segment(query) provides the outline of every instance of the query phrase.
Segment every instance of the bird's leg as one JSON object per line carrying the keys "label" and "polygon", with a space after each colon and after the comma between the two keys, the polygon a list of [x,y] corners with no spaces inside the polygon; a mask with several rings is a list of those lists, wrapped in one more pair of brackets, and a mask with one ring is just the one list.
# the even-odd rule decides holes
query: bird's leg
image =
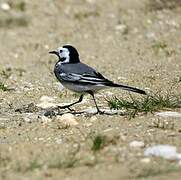
{"label": "bird's leg", "polygon": [[97,104],[95,99],[94,94],[92,91],[87,91],[93,98],[94,102],[96,106],[97,111],[96,115],[97,113],[100,114],[104,114],[104,112],[100,110]]}
{"label": "bird's leg", "polygon": [[79,99],[79,100],[68,105],[62,106],[58,106],[59,109],[65,109],[66,108],[70,110],[71,111],[73,111],[70,107],[76,104],[81,102],[83,99],[83,94],[82,94]]}

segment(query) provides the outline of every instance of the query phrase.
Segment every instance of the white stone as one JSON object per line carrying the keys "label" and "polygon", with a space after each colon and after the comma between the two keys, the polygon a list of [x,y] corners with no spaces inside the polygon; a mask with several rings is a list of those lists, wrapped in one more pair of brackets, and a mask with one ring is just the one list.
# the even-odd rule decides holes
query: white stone
{"label": "white stone", "polygon": [[60,124],[70,126],[75,126],[79,124],[76,120],[74,115],[70,114],[72,113],[67,113],[65,114],[61,115],[63,116],[57,116],[56,118],[56,122],[57,120]]}
{"label": "white stone", "polygon": [[144,147],[144,142],[142,141],[135,141],[137,140],[130,142],[129,145],[130,147],[135,148],[140,148]]}
{"label": "white stone", "polygon": [[41,97],[40,100],[42,102],[51,102],[55,100],[54,97],[46,96],[45,95]]}
{"label": "white stone", "polygon": [[35,114],[31,113],[25,113],[25,116],[23,118],[24,121],[30,123],[36,120],[37,118],[37,116]]}
{"label": "white stone", "polygon": [[55,107],[58,105],[55,103],[53,103],[54,99],[54,97],[46,96],[42,96],[40,99],[40,103],[35,106],[40,107],[44,109],[49,108]]}
{"label": "white stone", "polygon": [[169,111],[163,111],[165,112],[160,112],[156,113],[157,116],[166,117],[173,117],[180,118],[181,117],[181,113],[177,112]]}
{"label": "white stone", "polygon": [[155,40],[156,38],[156,36],[154,32],[148,32],[146,35],[146,36],[148,39],[152,39]]}
{"label": "white stone", "polygon": [[120,24],[116,26],[115,25],[115,30],[117,30],[123,32],[127,29],[127,26],[124,24]]}
{"label": "white stone", "polygon": [[167,145],[154,145],[156,146],[149,147],[145,150],[144,155],[147,156],[153,156],[160,157],[171,160],[177,160],[181,159],[181,154],[177,153],[177,150],[175,146]]}
{"label": "white stone", "polygon": [[84,124],[85,127],[89,127],[93,125],[92,123],[88,123]]}
{"label": "white stone", "polygon": [[112,92],[108,91],[103,94],[105,94],[109,96],[113,96],[115,94]]}
{"label": "white stone", "polygon": [[44,44],[44,48],[48,50],[49,48],[50,47],[46,44],[45,46]]}
{"label": "white stone", "polygon": [[36,105],[38,107],[44,108],[42,109],[52,108],[57,106],[57,104],[49,102],[42,102]]}
{"label": "white stone", "polygon": [[181,167],[181,160],[179,160],[178,165],[180,165]]}
{"label": "white stone", "polygon": [[94,4],[96,1],[97,0],[86,0],[87,3]]}
{"label": "white stone", "polygon": [[57,144],[62,144],[63,142],[64,141],[60,138],[59,138],[55,140]]}
{"label": "white stone", "polygon": [[10,5],[9,4],[4,2],[5,3],[1,3],[0,6],[0,8],[5,11],[9,11],[10,9]]}
{"label": "white stone", "polygon": [[107,132],[109,132],[113,130],[113,129],[114,128],[109,128],[102,131],[106,133]]}
{"label": "white stone", "polygon": [[150,158],[142,158],[140,161],[143,163],[150,163],[151,159],[150,161]]}

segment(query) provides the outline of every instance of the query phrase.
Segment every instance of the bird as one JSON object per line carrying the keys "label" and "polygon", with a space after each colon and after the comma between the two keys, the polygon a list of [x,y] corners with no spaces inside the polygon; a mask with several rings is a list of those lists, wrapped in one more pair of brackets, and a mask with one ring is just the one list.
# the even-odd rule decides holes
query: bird
{"label": "bird", "polygon": [[111,81],[106,78],[100,73],[93,68],[85,64],[80,61],[79,54],[77,50],[74,46],[68,44],[57,48],[57,50],[50,51],[49,53],[52,54],[56,55],[58,57],[58,61],[56,63],[54,67],[54,73],[56,77],[64,87],[74,92],[80,93],[80,97],[77,101],[70,104],[63,106],[58,107],[61,108],[69,108],[67,109],[72,110],[70,107],[82,101],[85,94],[90,94],[92,97],[96,108],[98,113],[102,114],[103,112],[99,108],[96,101],[94,94],[100,90],[102,89],[114,87],[115,88],[119,88],[125,90],[130,91],[141,94],[146,95],[145,91],[137,88],[115,83]]}

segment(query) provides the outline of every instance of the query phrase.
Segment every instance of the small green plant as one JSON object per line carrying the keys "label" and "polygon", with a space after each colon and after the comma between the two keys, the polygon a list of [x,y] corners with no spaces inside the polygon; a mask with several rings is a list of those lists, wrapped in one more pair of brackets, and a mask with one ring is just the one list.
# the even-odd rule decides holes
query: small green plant
{"label": "small green plant", "polygon": [[16,4],[15,3],[15,8],[20,11],[25,11],[26,10],[26,6],[25,2],[21,1],[23,2],[20,2]]}
{"label": "small green plant", "polygon": [[175,53],[175,50],[170,49],[166,43],[165,41],[155,41],[155,42],[152,46],[152,48],[154,52],[156,55],[160,53],[161,52],[163,52],[166,56],[170,56]]}
{"label": "small green plant", "polygon": [[7,164],[9,164],[11,160],[10,157],[5,154],[4,155],[1,151],[0,156],[0,167],[5,167],[9,165]]}
{"label": "small green plant", "polygon": [[95,12],[80,12],[75,14],[74,17],[76,19],[80,20],[85,19],[91,17],[96,17],[100,16],[100,15],[98,11],[93,11]]}
{"label": "small green plant", "polygon": [[39,163],[37,159],[35,159],[31,161],[30,162],[28,166],[25,171],[34,171],[36,169],[40,169],[44,166],[43,165]]}
{"label": "small green plant", "polygon": [[134,117],[137,113],[142,112],[146,113],[151,112],[157,111],[161,109],[170,108],[181,108],[181,94],[179,95],[174,95],[169,93],[164,96],[164,95],[157,93],[158,94],[150,95],[149,95],[140,99],[134,99],[130,94],[131,101],[126,100],[122,98],[113,97],[111,100],[108,100],[108,104],[111,109],[122,109],[127,110],[132,117]]}
{"label": "small green plant", "polygon": [[152,45],[153,51],[154,49],[155,54],[157,54],[161,51],[164,51],[167,47],[167,46],[166,42],[162,41],[157,41]]}
{"label": "small green plant", "polygon": [[5,91],[9,91],[13,89],[8,88],[4,83],[0,82],[0,90]]}
{"label": "small green plant", "polygon": [[24,76],[22,75],[27,71],[25,69],[21,68],[17,68],[15,69],[20,77]]}
{"label": "small green plant", "polygon": [[105,145],[106,139],[106,137],[102,135],[96,135],[93,140],[93,143],[91,149],[94,151],[98,151],[102,149]]}
{"label": "small green plant", "polygon": [[63,155],[60,156],[59,154],[55,155],[55,153],[48,162],[47,164],[48,168],[57,169],[64,169],[71,168],[75,167],[78,163],[79,160],[76,155],[77,155],[77,154],[80,150],[80,144],[77,144],[77,146],[67,153]]}
{"label": "small green plant", "polygon": [[64,158],[66,157],[59,157],[54,160],[50,163],[49,162],[48,168],[53,169],[62,169],[71,168],[75,166],[78,160],[79,159],[74,158],[76,157],[71,156],[69,157]]}
{"label": "small green plant", "polygon": [[30,160],[30,161],[27,165],[27,166],[23,164],[23,163],[19,161],[17,162],[15,167],[14,168],[15,171],[20,172],[26,172],[33,171],[37,169],[42,169],[44,165],[39,162],[37,158],[36,158],[32,160]]}
{"label": "small green plant", "polygon": [[27,18],[25,17],[27,16],[14,16],[14,17],[10,15],[6,17],[3,17],[5,18],[0,17],[0,27],[6,27],[4,28],[15,27],[23,27],[28,26],[28,22],[29,23]]}
{"label": "small green plant", "polygon": [[14,1],[10,2],[9,1],[9,5],[10,5],[12,9],[19,11],[25,11],[26,9],[26,3],[24,1],[16,2],[12,2]]}
{"label": "small green plant", "polygon": [[7,79],[11,76],[12,72],[11,68],[6,68],[8,69],[3,69],[0,73],[0,74],[3,78]]}

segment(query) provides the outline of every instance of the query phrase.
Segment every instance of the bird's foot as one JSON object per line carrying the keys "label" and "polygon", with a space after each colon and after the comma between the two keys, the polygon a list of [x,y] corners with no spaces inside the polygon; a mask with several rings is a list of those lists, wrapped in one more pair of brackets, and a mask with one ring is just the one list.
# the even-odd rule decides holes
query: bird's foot
{"label": "bird's foot", "polygon": [[64,106],[58,106],[58,110],[63,109],[67,109],[72,112],[75,112],[75,110],[69,107],[72,107],[70,105],[66,105]]}
{"label": "bird's foot", "polygon": [[99,108],[96,113],[96,114],[100,114],[101,115],[105,114],[105,111],[101,111]]}
{"label": "bird's foot", "polygon": [[75,112],[75,110],[69,107],[66,108],[72,112]]}

